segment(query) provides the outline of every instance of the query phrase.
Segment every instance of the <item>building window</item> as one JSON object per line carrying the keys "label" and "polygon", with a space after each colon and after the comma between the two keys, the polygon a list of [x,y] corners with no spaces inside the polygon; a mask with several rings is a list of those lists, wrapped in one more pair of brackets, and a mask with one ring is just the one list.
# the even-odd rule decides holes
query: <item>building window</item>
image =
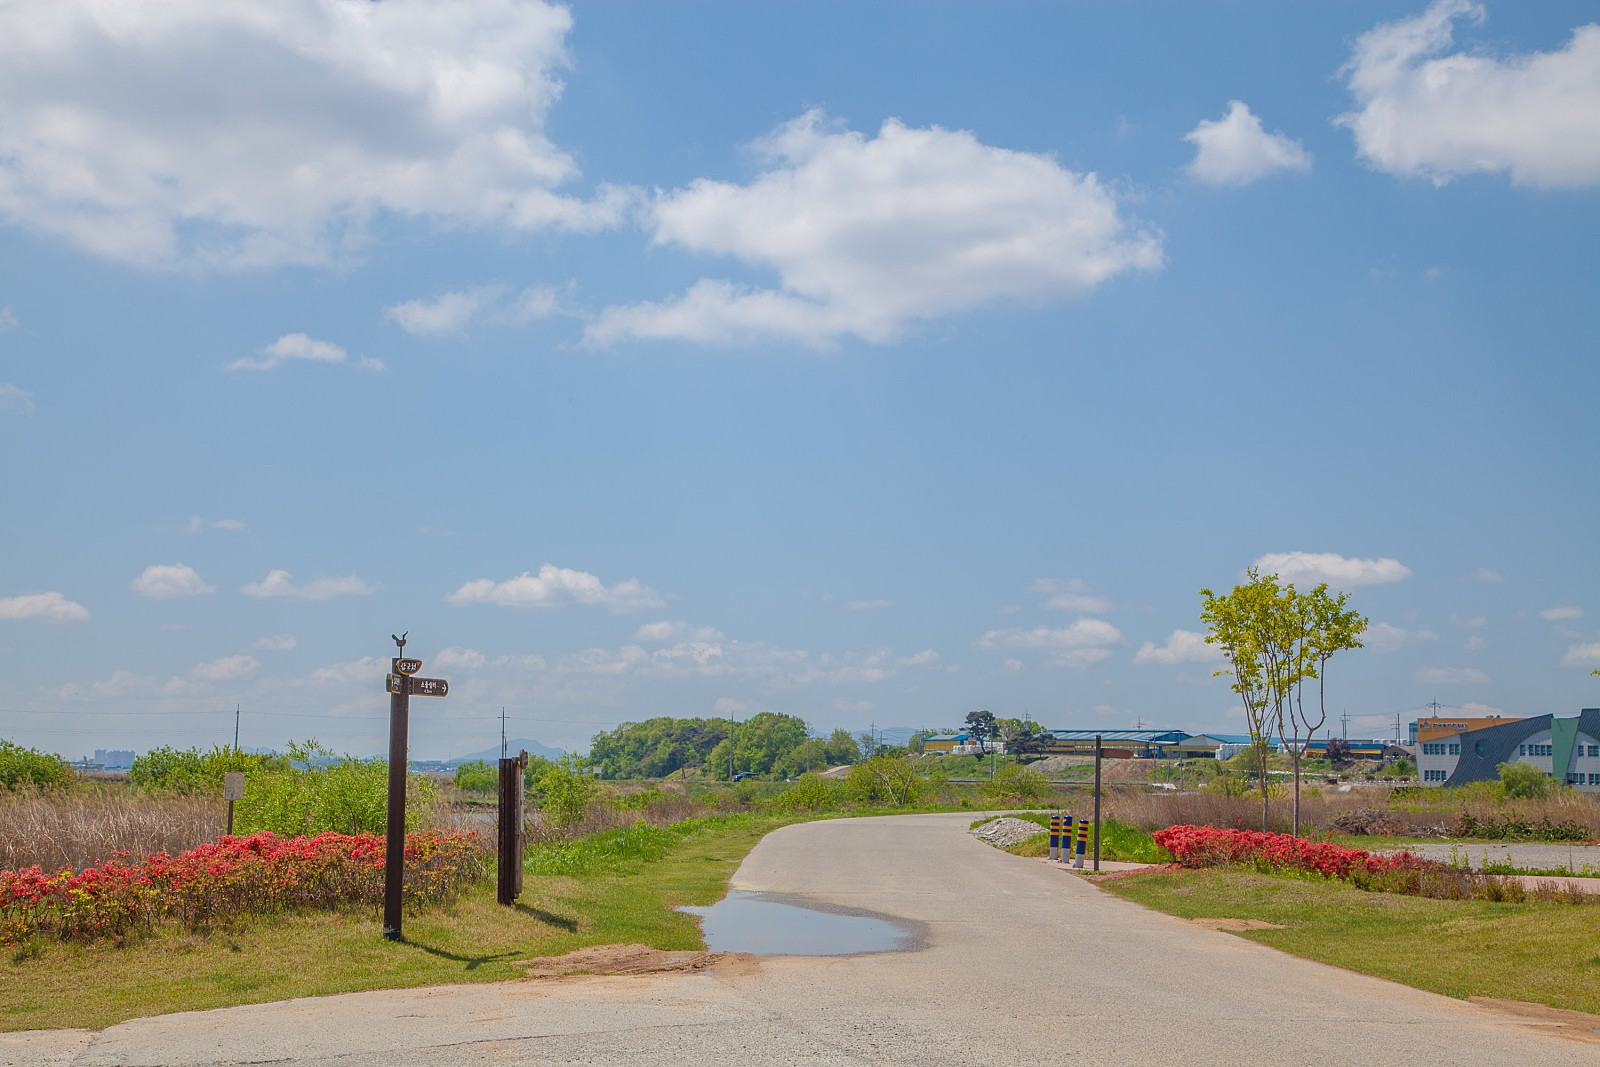
{"label": "building window", "polygon": [[1460,755],[1460,747],[1459,743],[1450,743],[1448,747],[1448,755]]}
{"label": "building window", "polygon": [[1519,755],[1524,757],[1528,754],[1527,751],[1527,744],[1519,745]]}

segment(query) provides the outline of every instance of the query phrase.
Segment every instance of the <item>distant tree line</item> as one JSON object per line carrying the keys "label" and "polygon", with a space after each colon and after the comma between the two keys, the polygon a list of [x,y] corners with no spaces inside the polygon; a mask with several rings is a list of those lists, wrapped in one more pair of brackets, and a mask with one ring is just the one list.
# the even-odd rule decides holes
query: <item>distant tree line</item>
{"label": "distant tree line", "polygon": [[788,778],[830,766],[855,763],[862,756],[857,741],[844,729],[835,730],[828,738],[807,738],[806,723],[798,717],[763,711],[733,726],[730,758],[729,719],[656,717],[637,723],[625,723],[593,738],[587,764],[601,769],[605,778],[662,778],[686,769],[702,769],[711,777],[727,777],[731,773],[747,773],[765,777]]}

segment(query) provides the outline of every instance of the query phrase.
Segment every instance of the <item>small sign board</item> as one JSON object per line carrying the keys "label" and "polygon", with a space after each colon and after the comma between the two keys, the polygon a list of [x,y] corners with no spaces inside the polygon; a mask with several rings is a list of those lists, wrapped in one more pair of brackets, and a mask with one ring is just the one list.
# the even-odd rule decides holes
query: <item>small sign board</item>
{"label": "small sign board", "polygon": [[242,770],[224,773],[224,800],[229,802],[242,800],[244,792],[245,774]]}
{"label": "small sign board", "polygon": [[442,697],[448,695],[448,682],[443,679],[412,677],[410,685],[410,691],[413,695],[432,696]]}
{"label": "small sign board", "polygon": [[392,661],[394,673],[406,675],[415,675],[421,670],[423,665],[421,659],[396,658]]}

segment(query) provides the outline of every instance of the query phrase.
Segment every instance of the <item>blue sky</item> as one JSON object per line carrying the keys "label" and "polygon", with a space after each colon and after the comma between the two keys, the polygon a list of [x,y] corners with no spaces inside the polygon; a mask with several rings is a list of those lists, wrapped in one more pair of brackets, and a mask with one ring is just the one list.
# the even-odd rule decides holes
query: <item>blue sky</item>
{"label": "blue sky", "polygon": [[401,630],[452,696],[413,703],[413,755],[440,758],[490,745],[505,706],[513,734],[578,749],[598,730],[652,715],[796,713],[817,727],[950,726],[981,707],[1062,727],[1241,729],[1237,706],[1200,636],[1198,589],[1233,585],[1249,565],[1344,589],[1373,625],[1367,648],[1332,663],[1329,706],[1359,734],[1386,734],[1430,703],[1512,716],[1600,704],[1595,412],[1600,306],[1600,17],[1591,3],[669,4],[59,3],[19,0],[0,7],[0,550],[0,736],[66,753],[229,741],[237,703],[247,746],[311,737],[360,754],[384,748],[388,635]]}

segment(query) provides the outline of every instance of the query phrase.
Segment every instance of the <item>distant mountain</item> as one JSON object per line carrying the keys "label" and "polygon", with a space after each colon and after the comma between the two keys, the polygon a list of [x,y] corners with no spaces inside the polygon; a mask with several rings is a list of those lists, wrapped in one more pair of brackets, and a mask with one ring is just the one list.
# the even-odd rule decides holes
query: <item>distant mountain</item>
{"label": "distant mountain", "polygon": [[[524,748],[530,754],[553,760],[566,754],[564,750],[547,746],[537,741],[528,739],[509,739],[506,744],[507,755],[515,755]],[[500,758],[501,752],[500,746],[496,746],[477,752],[455,757],[445,761],[445,766],[453,766],[472,761],[480,760],[492,763]]]}

